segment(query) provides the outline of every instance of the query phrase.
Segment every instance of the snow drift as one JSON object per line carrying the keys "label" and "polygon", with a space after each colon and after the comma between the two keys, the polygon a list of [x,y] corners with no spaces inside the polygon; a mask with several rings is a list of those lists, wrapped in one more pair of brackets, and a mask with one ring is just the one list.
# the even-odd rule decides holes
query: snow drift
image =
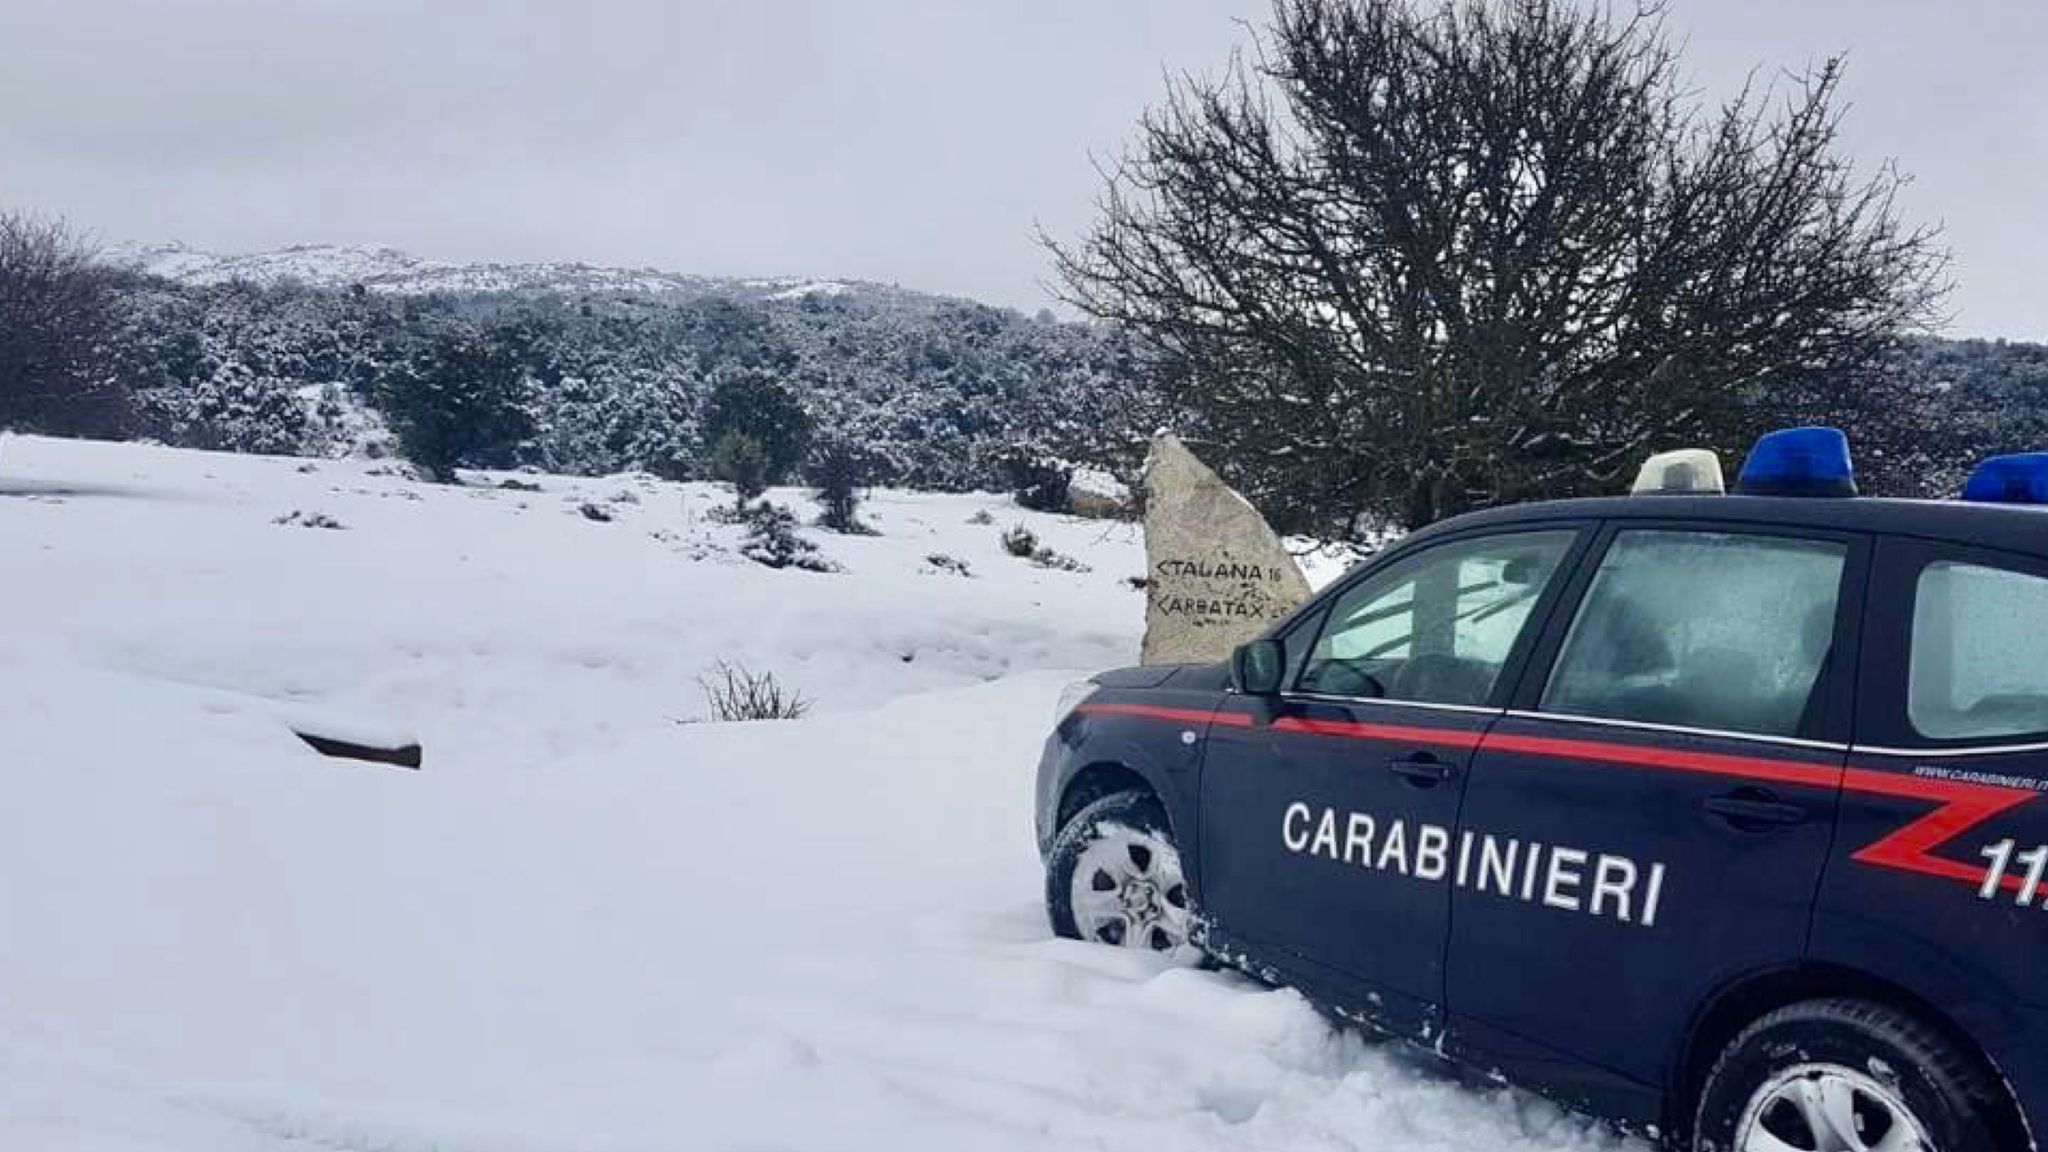
{"label": "snow drift", "polygon": [[[845,575],[771,572],[736,558],[737,533],[704,515],[724,494],[638,478],[521,478],[541,491],[421,486],[370,467],[13,439],[0,448],[0,732],[6,735],[0,843],[0,1146],[11,1149],[412,1152],[724,1149],[1373,1149],[1418,1152],[1534,1152],[1625,1147],[1595,1126],[1514,1093],[1465,1088],[1410,1054],[1331,1029],[1293,993],[1047,938],[1030,829],[1030,768],[1059,687],[1075,671],[1130,659],[1141,614],[1139,542],[1128,529],[1022,513],[992,497],[882,494],[867,513],[880,538],[817,537]],[[773,670],[818,702],[812,719],[768,724],[703,724],[693,678],[718,657]],[[291,717],[309,713],[425,740],[422,773],[322,759],[289,734]],[[1040,570],[1002,554],[996,534],[1015,520],[1094,568],[1087,574]],[[611,502],[610,523],[577,514],[588,501]]]}

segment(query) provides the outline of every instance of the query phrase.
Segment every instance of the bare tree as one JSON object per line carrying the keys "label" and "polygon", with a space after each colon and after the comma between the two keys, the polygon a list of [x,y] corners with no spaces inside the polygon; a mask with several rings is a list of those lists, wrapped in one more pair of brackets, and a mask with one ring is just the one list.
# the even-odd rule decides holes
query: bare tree
{"label": "bare tree", "polygon": [[110,436],[128,429],[130,410],[120,367],[121,320],[114,272],[97,262],[94,249],[61,221],[0,212],[0,428]]}
{"label": "bare tree", "polygon": [[1276,0],[1272,25],[1221,77],[1176,80],[1164,105],[1146,116],[1126,162],[1106,175],[1099,222],[1078,245],[1051,244],[1071,304],[1146,338],[1225,467],[1293,527],[1350,527],[1361,515],[1417,526],[1477,505],[1610,489],[1647,451],[1686,443],[1734,449],[1761,421],[1785,417],[1830,380],[1855,385],[1904,332],[1934,321],[1947,263],[1931,230],[1902,225],[1893,203],[1902,179],[1889,165],[1864,180],[1836,153],[1838,60],[1778,91],[1764,84],[1709,112],[1679,85],[1677,57],[1656,10],[1622,16],[1557,0]]}

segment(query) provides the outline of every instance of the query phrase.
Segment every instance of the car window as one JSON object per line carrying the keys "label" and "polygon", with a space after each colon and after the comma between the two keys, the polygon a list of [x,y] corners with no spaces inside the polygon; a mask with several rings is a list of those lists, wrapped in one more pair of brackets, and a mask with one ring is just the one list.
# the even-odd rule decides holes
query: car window
{"label": "car window", "polygon": [[1542,696],[1542,709],[1557,713],[1763,735],[1790,736],[1802,730],[1831,646],[1847,546],[1833,542],[1695,531],[1635,530],[1618,533],[1589,586]]}
{"label": "car window", "polygon": [[1909,669],[1908,713],[1914,729],[1930,739],[1988,738],[2048,732],[2048,648],[2040,641],[2048,622],[2048,579],[1996,567],[1945,561],[1929,564],[1919,577],[1916,590]]}
{"label": "car window", "polygon": [[1283,638],[1283,647],[1286,657],[1285,683],[1295,683],[1302,674],[1319,636],[1328,613],[1328,606],[1322,606],[1307,614],[1300,624],[1289,631]]}
{"label": "car window", "polygon": [[1320,694],[1474,706],[1485,703],[1533,607],[1555,575],[1575,536],[1571,531],[1517,533],[1440,545],[1363,579],[1337,598],[1296,682],[1298,690]]}

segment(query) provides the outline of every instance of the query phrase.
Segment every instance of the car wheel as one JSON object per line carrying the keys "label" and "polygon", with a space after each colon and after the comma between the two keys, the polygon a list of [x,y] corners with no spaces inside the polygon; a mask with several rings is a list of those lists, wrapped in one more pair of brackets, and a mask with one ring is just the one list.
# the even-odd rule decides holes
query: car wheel
{"label": "car wheel", "polygon": [[1188,893],[1180,855],[1162,804],[1147,792],[1121,792],[1097,800],[1075,813],[1056,838],[1047,865],[1047,906],[1053,930],[1060,936],[1142,951],[1173,953],[1188,945],[1191,919]]}
{"label": "car wheel", "polygon": [[1997,1094],[1979,1067],[1944,1037],[1904,1013],[1867,1001],[1837,999],[1802,1002],[1770,1013],[1745,1030],[1723,1051],[1702,1089],[1694,1130],[1694,1152],[1996,1152],[1986,1117],[1997,1112]]}

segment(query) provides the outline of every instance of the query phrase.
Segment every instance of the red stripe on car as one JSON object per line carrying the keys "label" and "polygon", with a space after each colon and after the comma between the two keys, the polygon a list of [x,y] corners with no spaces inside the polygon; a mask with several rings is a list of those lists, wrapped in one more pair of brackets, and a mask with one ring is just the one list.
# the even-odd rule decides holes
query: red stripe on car
{"label": "red stripe on car", "polygon": [[[1934,851],[1995,816],[2033,800],[2039,793],[1970,782],[1932,779],[1905,774],[1851,767],[1845,771],[1844,788],[1851,791],[1941,802],[1939,807],[1852,855],[1858,862],[1955,880],[1975,886],[1983,884],[1987,869],[1934,855]],[[2005,876],[2002,886],[2016,892],[2024,882],[2020,876]]]}
{"label": "red stripe on car", "polygon": [[1556,758],[1582,760],[1636,767],[1649,767],[1786,784],[1820,787],[1835,787],[1842,781],[1843,769],[1836,765],[1701,752],[1640,745],[1498,733],[1487,736],[1482,745],[1487,749]]}
{"label": "red stripe on car", "polygon": [[1484,734],[1480,731],[1392,725],[1288,716],[1275,719],[1270,726],[1275,731],[1350,738],[1401,741],[1470,749],[1479,745]]}

